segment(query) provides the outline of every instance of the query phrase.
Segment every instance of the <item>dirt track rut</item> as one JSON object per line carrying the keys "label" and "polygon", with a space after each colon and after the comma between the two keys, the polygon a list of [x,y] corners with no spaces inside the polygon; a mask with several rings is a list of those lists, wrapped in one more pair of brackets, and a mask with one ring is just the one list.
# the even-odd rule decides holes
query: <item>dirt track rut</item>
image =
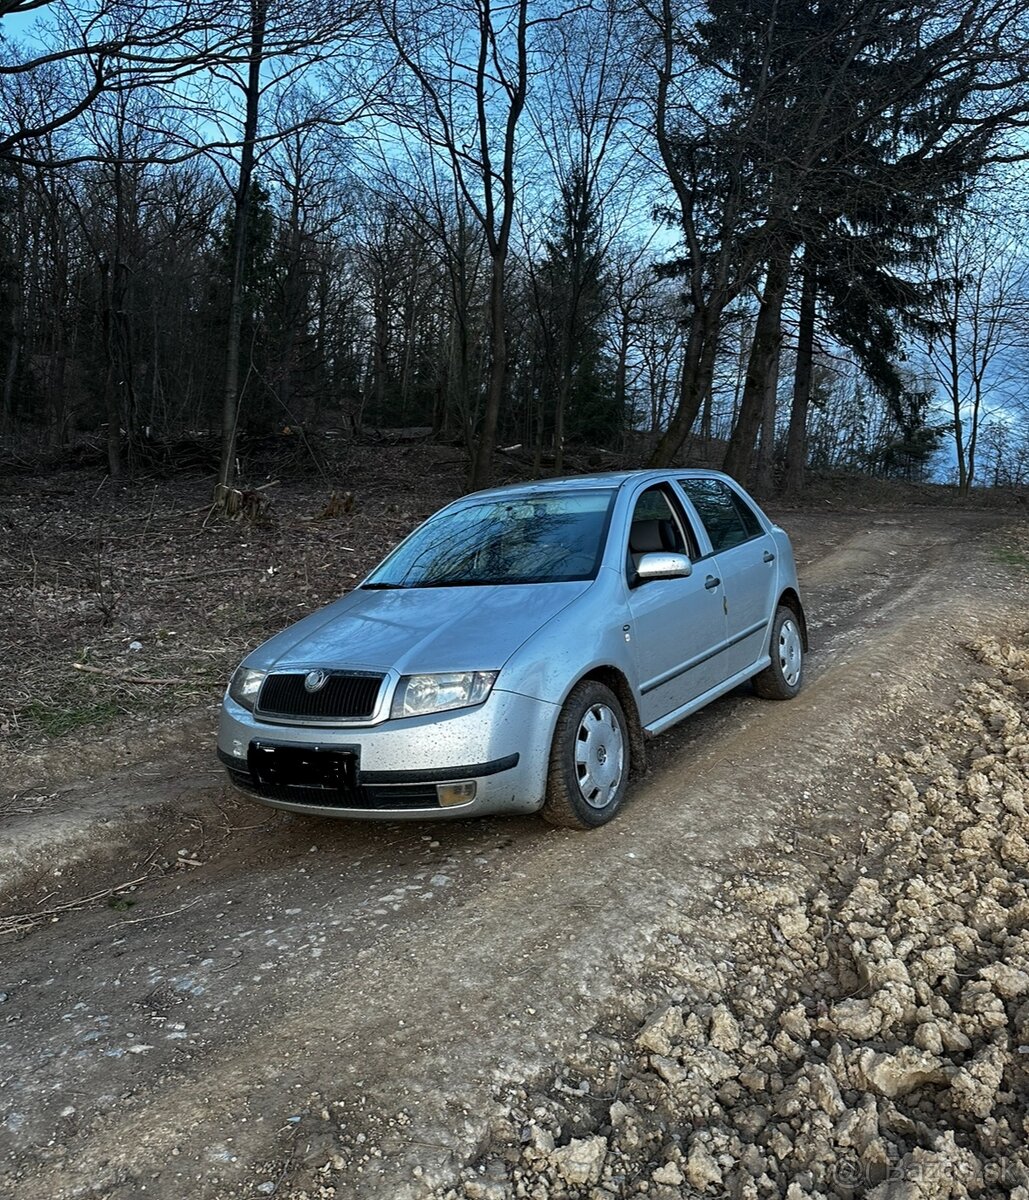
{"label": "dirt track rut", "polygon": [[147,877],[127,899],[76,910],[1,942],[0,1194],[24,1197],[332,1195],[402,1200],[448,1178],[482,1140],[495,1090],[569,1053],[598,1020],[637,1014],[643,978],[658,971],[669,944],[705,944],[705,953],[732,957],[730,926],[717,897],[723,884],[770,844],[813,855],[828,832],[855,839],[875,816],[870,786],[877,749],[902,743],[949,703],[957,647],[977,634],[1027,617],[1024,574],[999,562],[992,550],[999,519],[974,512],[804,517],[799,557],[814,642],[806,688],[792,704],[767,704],[741,689],[652,744],[651,770],[616,823],[586,836],[545,829],[530,819],[429,826],[357,826],[293,819],[233,800],[209,768],[209,746],[196,736],[166,762],[60,792],[46,805],[8,818],[18,849],[7,864],[13,897],[7,912],[32,912],[47,886],[40,861],[49,827],[55,847],[45,870],[66,872],[83,897],[130,878]]}

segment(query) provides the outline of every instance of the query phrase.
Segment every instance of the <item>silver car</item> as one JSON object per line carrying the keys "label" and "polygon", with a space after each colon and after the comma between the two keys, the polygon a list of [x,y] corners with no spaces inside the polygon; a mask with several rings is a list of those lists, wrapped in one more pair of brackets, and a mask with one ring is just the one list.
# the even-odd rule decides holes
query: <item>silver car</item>
{"label": "silver car", "polygon": [[274,807],[321,816],[398,819],[539,811],[551,823],[585,830],[612,818],[623,802],[630,775],[644,770],[644,742],[749,679],[760,696],[787,700],[800,690],[807,633],[790,541],[731,478],[711,471],[629,471],[531,483],[479,492],[453,502],[420,526],[349,594],[270,639],[247,657],[232,677],[221,711],[217,753],[237,788]]}

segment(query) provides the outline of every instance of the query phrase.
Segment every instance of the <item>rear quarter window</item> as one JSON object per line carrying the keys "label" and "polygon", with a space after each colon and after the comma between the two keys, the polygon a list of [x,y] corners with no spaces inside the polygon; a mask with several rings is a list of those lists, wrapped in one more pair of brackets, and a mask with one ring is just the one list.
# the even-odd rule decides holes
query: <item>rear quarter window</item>
{"label": "rear quarter window", "polygon": [[764,529],[757,514],[747,501],[732,489],[728,489],[739,513],[749,537],[755,537],[765,533]]}
{"label": "rear quarter window", "polygon": [[728,550],[764,532],[756,513],[727,485],[716,479],[687,478],[678,482],[695,507],[709,535],[715,553]]}

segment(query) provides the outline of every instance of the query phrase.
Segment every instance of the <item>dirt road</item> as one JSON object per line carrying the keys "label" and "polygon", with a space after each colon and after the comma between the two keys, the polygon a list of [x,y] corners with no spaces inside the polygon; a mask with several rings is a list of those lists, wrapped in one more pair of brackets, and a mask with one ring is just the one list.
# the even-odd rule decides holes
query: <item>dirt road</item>
{"label": "dirt road", "polygon": [[1025,566],[1004,560],[1006,515],[924,509],[905,513],[777,514],[796,536],[813,644],[806,688],[791,704],[763,703],[743,688],[652,744],[651,769],[618,821],[587,836],[546,829],[532,820],[362,827],[286,817],[234,799],[211,764],[211,721],[199,721],[158,759],[40,797],[22,793],[6,802],[0,874],[7,896],[0,952],[0,1194],[20,1197],[255,1196],[419,1197],[454,1177],[487,1135],[495,1095],[575,1055],[580,1045],[646,1013],[670,952],[716,963],[733,957],[734,919],[722,887],[761,862],[819,858],[830,835],[860,850],[862,831],[878,821],[875,756],[928,731],[972,663],[958,649],[972,638],[1029,620]]}

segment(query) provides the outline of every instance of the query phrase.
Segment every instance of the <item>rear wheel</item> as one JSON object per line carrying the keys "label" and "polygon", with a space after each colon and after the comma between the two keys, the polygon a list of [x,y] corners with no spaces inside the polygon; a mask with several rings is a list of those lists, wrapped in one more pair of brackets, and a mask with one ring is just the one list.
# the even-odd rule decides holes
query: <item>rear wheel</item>
{"label": "rear wheel", "polygon": [[546,797],[541,814],[549,824],[583,830],[596,827],[609,821],[621,806],[628,784],[630,750],[627,723],[619,700],[606,686],[594,680],[583,680],[573,688],[559,716],[551,750]]}
{"label": "rear wheel", "polygon": [[798,617],[793,610],[785,606],[778,606],[772,628],[769,649],[771,664],[753,678],[754,689],[761,698],[780,700],[793,698],[800,690],[803,677],[803,637]]}

